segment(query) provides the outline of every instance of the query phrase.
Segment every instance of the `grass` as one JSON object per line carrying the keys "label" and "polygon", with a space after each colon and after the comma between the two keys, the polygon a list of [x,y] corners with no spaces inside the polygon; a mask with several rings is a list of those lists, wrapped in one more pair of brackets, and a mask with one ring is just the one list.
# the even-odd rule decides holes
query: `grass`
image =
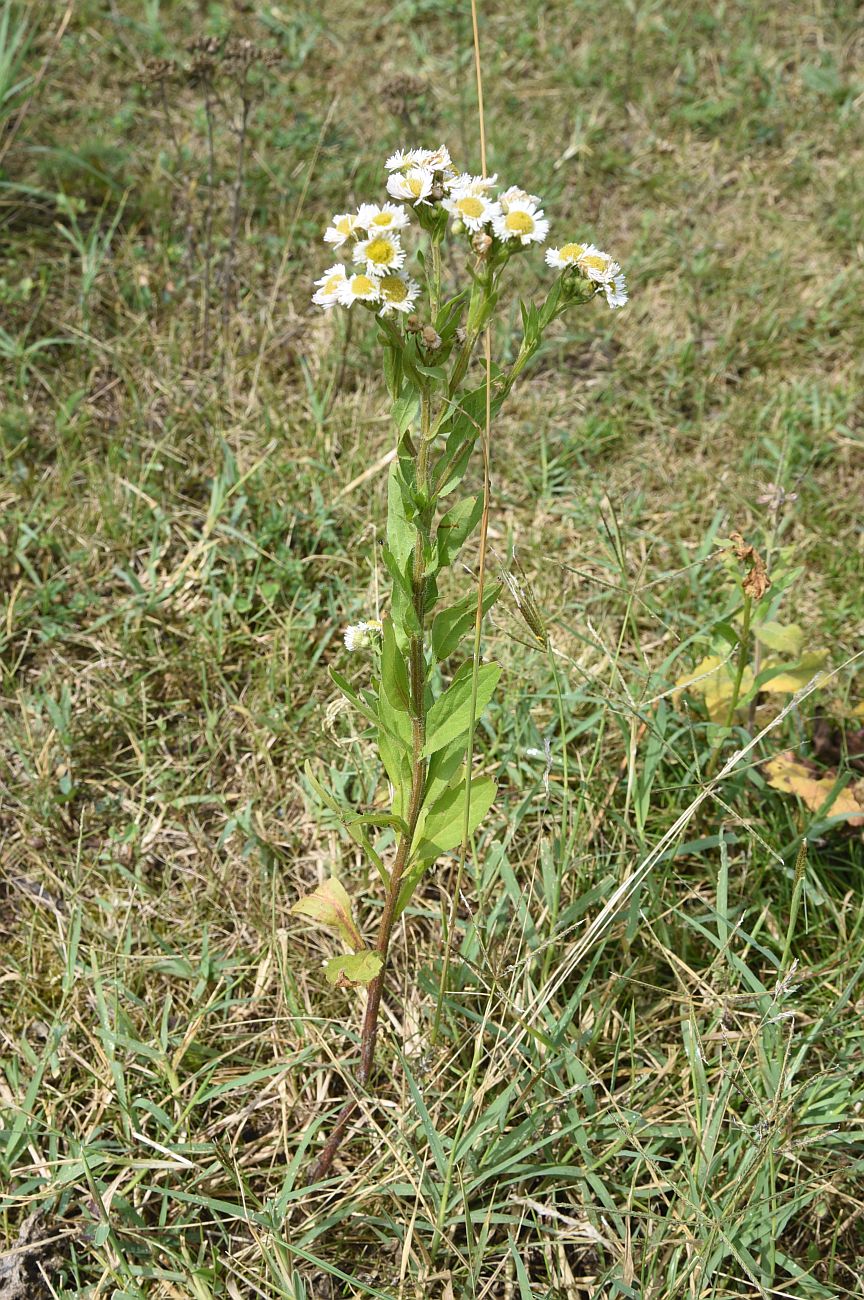
{"label": "grass", "polygon": [[[862,418],[860,26],[854,5],[542,4],[480,7],[490,168],[544,195],[557,232],[590,233],[626,264],[633,302],[622,314],[583,313],[548,344],[493,433],[493,562],[514,545],[553,633],[554,661],[532,648],[512,603],[492,611],[483,646],[505,665],[504,688],[478,735],[478,755],[502,793],[469,855],[439,1042],[430,1044],[454,861],[443,862],[406,917],[384,1013],[378,1088],[326,1185],[307,1190],[305,1172],[352,1083],[361,1000],[324,987],[318,964],[331,951],[287,909],[335,864],[373,932],[377,905],[369,868],[300,779],[306,759],[359,803],[372,801],[378,779],[359,722],[335,700],[326,665],[344,665],[341,627],[376,607],[385,474],[367,472],[392,445],[371,338],[309,308],[325,218],[380,190],[379,159],[399,144],[447,142],[455,157],[478,161],[469,5],[438,0],[401,0],[384,13],[353,5],[186,5],[77,2],[72,14],[20,4],[1,9],[13,72],[0,107],[0,210],[2,577],[0,1164],[0,1295],[196,1297],[606,1297],[861,1296],[864,1253],[862,840],[858,831],[767,787],[761,760],[794,747],[858,781],[860,675]],[[736,527],[793,579],[778,612],[831,652],[829,682],[795,706],[699,804],[714,737],[703,714],[670,694],[740,603],[716,547]],[[164,82],[154,60],[189,60],[187,41],[232,32],[282,56],[253,66],[240,207],[234,211],[242,96],[223,68]],[[777,520],[758,498],[769,480],[798,495]],[[519,346],[516,306],[494,341],[500,354]],[[538,258],[523,274],[526,294],[542,282]]]}

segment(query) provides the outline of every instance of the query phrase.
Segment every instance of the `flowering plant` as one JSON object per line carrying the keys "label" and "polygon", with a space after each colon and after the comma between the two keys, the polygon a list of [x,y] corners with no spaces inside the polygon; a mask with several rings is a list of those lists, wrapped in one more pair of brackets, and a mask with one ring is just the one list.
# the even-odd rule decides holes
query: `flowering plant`
{"label": "flowering plant", "polygon": [[[549,225],[538,197],[512,186],[494,195],[497,177],[456,172],[446,148],[399,151],[386,161],[388,201],[334,216],[323,238],[343,255],[317,282],[313,302],[326,310],[364,308],[376,319],[397,442],[389,479],[387,531],[383,557],[391,582],[387,613],[346,629],[346,649],[370,654],[368,682],[358,688],[334,669],[333,681],[372,728],[389,788],[389,808],[359,812],[344,810],[307,768],[309,783],[375,865],[385,894],[376,943],[368,948],[353,918],[350,898],[340,881],[332,876],[291,910],[336,931],[349,951],[324,963],[328,982],[341,986],[368,985],[358,1082],[365,1086],[372,1070],[379,1011],[392,929],[426,872],[443,855],[464,845],[492,805],[497,789],[489,776],[471,778],[475,721],[492,698],[501,671],[497,664],[480,662],[480,625],[501,587],[485,585],[485,541],[488,512],[488,435],[491,423],[552,322],[572,306],[599,297],[614,309],[628,301],[620,266],[591,243],[570,242],[546,252],[546,263],[558,273],[541,306],[521,304],[523,335],[517,357],[507,366],[492,365],[489,326],[511,261],[548,237]],[[479,589],[444,607],[439,598],[440,577],[480,527]],[[327,1171],[356,1104],[351,1100],[343,1109],[315,1169],[318,1178]],[[463,483],[478,440],[483,451],[484,489],[450,500]],[[464,286],[451,295],[443,257],[447,245],[464,258]],[[412,276],[403,239],[413,217],[425,238],[414,254],[418,278]],[[484,331],[486,368],[479,385],[471,376],[471,359]],[[474,653],[453,671],[454,658],[474,631]],[[390,851],[372,843],[375,828],[389,832],[395,847]]]}

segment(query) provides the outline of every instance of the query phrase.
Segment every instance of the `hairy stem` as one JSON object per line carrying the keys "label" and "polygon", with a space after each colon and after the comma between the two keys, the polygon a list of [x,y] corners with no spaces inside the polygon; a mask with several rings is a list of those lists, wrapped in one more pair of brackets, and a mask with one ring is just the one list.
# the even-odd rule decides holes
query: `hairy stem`
{"label": "hairy stem", "polygon": [[[425,688],[426,668],[424,627],[426,590],[424,541],[429,524],[427,517],[426,527],[418,528],[414,557],[412,582],[414,607],[420,631],[410,637],[408,657],[412,735],[412,772],[409,804],[405,816],[406,830],[400,835],[375,946],[382,959],[381,969],[369,986],[360,1044],[360,1063],[356,1078],[361,1088],[366,1088],[372,1072],[383,988],[386,976],[390,941],[395,920],[403,874],[408,861],[425,791],[426,763],[423,754],[425,739]],[[422,498],[428,487],[428,454],[431,437],[431,400],[428,388],[424,387],[421,393],[421,428],[415,456],[417,492]],[[327,1175],[358,1102],[352,1098],[339,1113],[329,1138],[312,1171],[311,1181],[316,1182]]]}
{"label": "hairy stem", "polygon": [[[727,729],[732,727],[740,695],[744,672],[747,664],[749,650],[752,607],[752,597],[745,592],[742,617],[742,628],[739,641],[736,674],[725,724]],[[710,757],[706,770],[706,779],[710,779],[715,771],[722,747],[722,739],[716,745]]]}

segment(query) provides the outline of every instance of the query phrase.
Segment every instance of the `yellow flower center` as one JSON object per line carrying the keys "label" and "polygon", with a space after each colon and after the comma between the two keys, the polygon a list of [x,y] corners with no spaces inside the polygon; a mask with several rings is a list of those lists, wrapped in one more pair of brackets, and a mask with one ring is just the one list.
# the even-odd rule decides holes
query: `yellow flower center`
{"label": "yellow flower center", "polygon": [[354,225],[355,218],[349,214],[341,218],[336,224],[336,229],[340,234],[347,235],[352,232]]}
{"label": "yellow flower center", "polygon": [[380,282],[380,286],[382,294],[386,301],[393,303],[399,303],[404,301],[408,295],[408,288],[405,282],[398,276],[391,275],[383,277]]}
{"label": "yellow flower center", "polygon": [[373,280],[369,277],[363,274],[358,274],[353,277],[351,283],[352,292],[357,296],[373,293],[375,288]]}
{"label": "yellow flower center", "polygon": [[478,218],[482,216],[484,211],[484,204],[480,198],[473,196],[467,196],[458,200],[456,205],[459,212],[464,216],[470,218]]}
{"label": "yellow flower center", "polygon": [[413,196],[418,197],[421,195],[423,182],[421,177],[408,177],[407,180],[408,188]]}
{"label": "yellow flower center", "polygon": [[535,222],[533,217],[528,212],[516,210],[510,212],[506,215],[505,222],[506,228],[514,233],[521,235],[530,233],[534,230]]}
{"label": "yellow flower center", "polygon": [[343,277],[337,273],[329,277],[324,286],[324,293],[333,293]]}
{"label": "yellow flower center", "polygon": [[591,269],[598,271],[602,271],[606,269],[608,265],[608,259],[595,255],[591,255],[581,260],[583,265]]}
{"label": "yellow flower center", "polygon": [[370,225],[381,228],[385,228],[391,225],[393,220],[393,214],[386,211],[376,214],[372,219]]}
{"label": "yellow flower center", "polygon": [[577,260],[582,254],[585,246],[574,243],[568,243],[561,248],[560,253],[561,260],[573,261]]}
{"label": "yellow flower center", "polygon": [[395,250],[392,242],[384,238],[373,239],[367,246],[365,253],[366,259],[377,265],[388,265],[394,260]]}

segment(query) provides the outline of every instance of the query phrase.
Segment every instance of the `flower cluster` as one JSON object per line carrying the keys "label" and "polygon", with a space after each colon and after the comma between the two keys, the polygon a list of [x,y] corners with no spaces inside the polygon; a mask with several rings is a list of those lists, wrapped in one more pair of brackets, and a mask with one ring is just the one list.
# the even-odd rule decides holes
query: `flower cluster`
{"label": "flower cluster", "polygon": [[574,267],[584,277],[598,286],[596,291],[605,294],[608,305],[612,309],[623,307],[628,301],[625,278],[618,263],[607,253],[590,244],[569,243],[559,248],[550,248],[546,254],[547,265],[566,271]]}
{"label": "flower cluster", "polygon": [[352,242],[352,261],[356,269],[351,271],[342,263],[335,263],[317,282],[312,302],[325,308],[339,304],[349,308],[356,300],[375,304],[375,310],[384,315],[391,311],[410,312],[421,289],[418,283],[400,272],[406,257],[399,233],[409,222],[404,207],[389,202],[382,205],[365,203],[354,213],[336,214],[324,235],[325,242],[339,249]]}
{"label": "flower cluster", "polygon": [[[398,150],[386,160],[388,200],[381,205],[365,202],[353,213],[336,214],[324,234],[325,243],[350,254],[350,265],[338,261],[316,281],[312,302],[326,309],[361,302],[377,314],[412,313],[422,288],[406,271],[402,232],[410,223],[408,204],[422,227],[440,243],[448,217],[454,234],[467,234],[473,252],[495,270],[520,249],[545,242],[550,228],[540,198],[513,185],[495,195],[497,175],[486,177],[456,171],[446,145],[435,149]],[[604,296],[610,308],[621,307],[628,301],[624,277],[617,262],[593,245],[570,243],[547,252],[546,263],[568,275],[574,273]]]}

